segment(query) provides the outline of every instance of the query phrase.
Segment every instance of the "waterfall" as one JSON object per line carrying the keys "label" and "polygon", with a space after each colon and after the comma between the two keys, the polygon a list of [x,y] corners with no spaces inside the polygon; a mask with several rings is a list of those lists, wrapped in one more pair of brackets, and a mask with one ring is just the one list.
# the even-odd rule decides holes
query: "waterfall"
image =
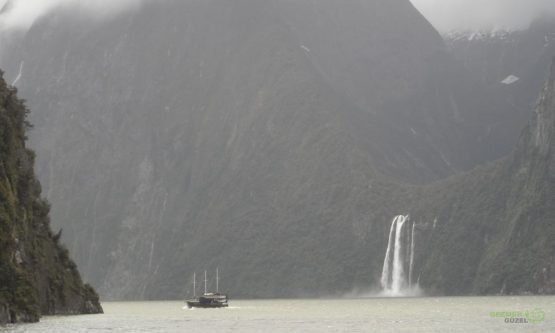
{"label": "waterfall", "polygon": [[414,248],[415,242],[414,238],[415,228],[415,224],[413,221],[412,226],[410,239],[411,241],[410,253],[409,268],[409,275],[408,279],[409,289],[412,288],[412,276],[414,261]]}
{"label": "waterfall", "polygon": [[392,242],[391,242],[397,221],[401,216],[396,216],[391,225],[386,253],[383,266],[381,278],[381,285],[384,290],[388,288],[390,275],[390,258],[391,254]]}
{"label": "waterfall", "polygon": [[11,85],[14,86],[15,86],[20,79],[21,79],[23,70],[24,62],[25,61],[21,61],[19,68],[19,71],[17,76],[16,77],[13,81]]}
{"label": "waterfall", "polygon": [[[412,285],[412,279],[414,260],[415,236],[415,223],[413,223],[409,234],[404,237],[403,228],[405,224],[410,219],[408,215],[398,215],[393,220],[390,229],[388,242],[382,270],[381,280],[382,294],[388,296],[401,296],[414,295],[418,294],[418,285],[415,290]],[[408,257],[408,268],[409,276],[407,277],[405,273],[407,264],[407,255]],[[403,247],[405,241],[409,242],[411,246]]]}
{"label": "waterfall", "polygon": [[403,257],[401,249],[402,247],[401,235],[403,228],[405,222],[407,218],[406,216],[402,216],[397,220],[396,225],[395,239],[394,250],[393,267],[391,275],[392,277],[391,286],[391,290],[394,294],[398,294],[400,291],[404,280]]}

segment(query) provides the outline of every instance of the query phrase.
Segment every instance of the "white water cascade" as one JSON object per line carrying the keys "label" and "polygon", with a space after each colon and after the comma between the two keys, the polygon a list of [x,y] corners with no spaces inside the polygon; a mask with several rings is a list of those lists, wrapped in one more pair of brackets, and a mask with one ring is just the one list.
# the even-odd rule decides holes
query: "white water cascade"
{"label": "white water cascade", "polygon": [[415,233],[415,223],[413,223],[412,226],[410,239],[411,244],[410,251],[409,271],[408,281],[409,287],[410,290],[412,287],[412,276],[414,263],[414,259]]}
{"label": "white water cascade", "polygon": [[[414,262],[415,232],[415,224],[413,223],[408,236],[403,235],[404,225],[411,220],[408,215],[398,215],[393,220],[390,229],[388,242],[382,271],[381,280],[382,294],[386,296],[409,296],[418,294],[418,286],[412,286],[412,274]],[[405,267],[408,265],[409,273],[407,278],[405,273]],[[405,241],[411,245],[406,248],[404,246]],[[404,254],[408,254],[408,263],[407,259]]]}

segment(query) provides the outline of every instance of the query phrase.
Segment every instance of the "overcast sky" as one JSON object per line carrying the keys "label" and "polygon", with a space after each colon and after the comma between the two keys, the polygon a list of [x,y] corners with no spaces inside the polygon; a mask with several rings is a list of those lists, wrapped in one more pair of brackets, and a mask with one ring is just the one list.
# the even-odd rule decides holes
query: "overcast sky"
{"label": "overcast sky", "polygon": [[548,14],[555,17],[555,0],[411,0],[416,7],[420,10],[437,29],[443,32],[454,30],[479,30],[502,29],[517,29],[526,28],[534,18],[541,14]]}
{"label": "overcast sky", "polygon": [[[437,29],[443,32],[454,30],[476,30],[509,28],[513,29],[524,28],[540,13],[550,13],[555,15],[555,0],[411,0],[416,7],[428,18]],[[13,8],[0,16],[0,30],[21,29],[26,29],[38,18],[49,13],[60,6],[72,6],[82,9],[85,13],[103,17],[119,12],[123,9],[139,3],[143,0],[14,0]],[[1,9],[8,0],[0,0]]]}

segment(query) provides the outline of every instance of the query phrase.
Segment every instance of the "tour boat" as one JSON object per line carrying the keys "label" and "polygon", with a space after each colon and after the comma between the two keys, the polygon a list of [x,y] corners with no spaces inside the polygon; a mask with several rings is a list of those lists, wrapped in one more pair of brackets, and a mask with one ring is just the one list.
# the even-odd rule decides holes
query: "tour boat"
{"label": "tour boat", "polygon": [[193,298],[186,301],[188,308],[217,308],[228,307],[228,296],[225,294],[219,292],[219,273],[217,268],[216,273],[216,292],[207,292],[207,275],[205,270],[204,273],[204,294],[196,297],[196,273],[193,274]]}

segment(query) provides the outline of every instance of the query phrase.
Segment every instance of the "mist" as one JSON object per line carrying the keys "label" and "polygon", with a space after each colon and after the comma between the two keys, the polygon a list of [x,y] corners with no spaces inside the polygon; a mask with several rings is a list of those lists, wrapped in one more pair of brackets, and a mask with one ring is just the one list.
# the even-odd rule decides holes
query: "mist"
{"label": "mist", "polygon": [[[453,30],[492,30],[499,29],[516,30],[526,28],[536,18],[542,15],[555,16],[555,1],[551,0],[448,0],[411,0],[420,12],[441,32],[447,32]],[[144,0],[94,0],[90,1],[68,0],[0,0],[0,31],[22,30],[24,31],[30,28],[36,20],[62,7],[74,7],[78,13],[98,18],[108,18],[139,5]]]}
{"label": "mist", "polygon": [[454,30],[518,30],[527,28],[533,20],[541,16],[555,17],[555,1],[551,0],[462,0],[410,0],[431,23],[441,32],[446,32]]}
{"label": "mist", "polygon": [[89,16],[95,18],[108,18],[121,13],[126,10],[134,8],[140,4],[143,0],[94,0],[90,1],[68,0],[0,0],[0,31],[24,31],[30,28],[36,20],[49,14],[58,9],[65,8],[70,8],[74,10],[76,14]]}

